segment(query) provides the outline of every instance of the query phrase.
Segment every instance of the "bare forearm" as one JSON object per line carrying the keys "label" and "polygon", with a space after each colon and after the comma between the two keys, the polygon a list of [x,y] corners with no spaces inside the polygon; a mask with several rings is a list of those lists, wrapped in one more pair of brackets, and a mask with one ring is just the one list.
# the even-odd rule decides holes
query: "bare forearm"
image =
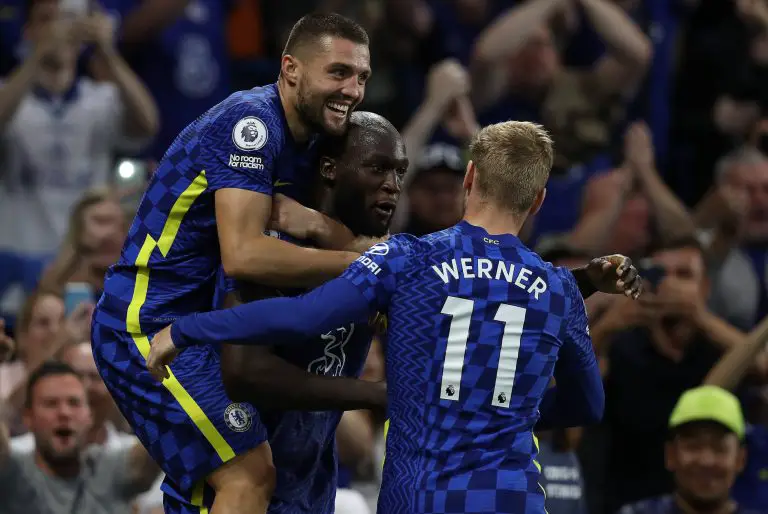
{"label": "bare forearm", "polygon": [[662,180],[655,169],[642,171],[637,174],[648,199],[651,203],[653,213],[658,232],[662,238],[667,241],[693,235],[696,230],[696,226],[691,215],[683,204],[674,194]]}
{"label": "bare forearm", "polygon": [[190,0],[144,0],[141,5],[126,16],[121,28],[123,42],[129,46],[142,44],[158,34],[182,15]]}
{"label": "bare forearm", "polygon": [[567,238],[568,242],[575,247],[588,251],[595,254],[603,253],[607,242],[621,212],[623,205],[623,200],[617,199],[613,204],[606,208],[599,211],[589,212],[580,219],[575,227],[568,233]]}
{"label": "bare forearm", "polygon": [[152,95],[120,55],[114,48],[98,50],[94,57],[101,60],[108,79],[112,81],[119,89],[124,106],[126,128],[129,135],[143,137],[152,137],[159,128],[159,116],[157,107]]}
{"label": "bare forearm", "polygon": [[533,33],[555,13],[556,9],[564,4],[563,0],[538,0],[527,2],[521,6],[510,9],[487,28],[483,32],[478,39],[474,51],[475,58],[484,62],[495,62],[513,54],[522,47]]}
{"label": "bare forearm", "polygon": [[706,334],[709,340],[723,350],[728,351],[738,346],[743,346],[747,336],[742,332],[711,312],[706,311],[698,316],[697,323],[700,332]]}
{"label": "bare forearm", "polygon": [[602,0],[581,0],[583,5],[586,15],[596,31],[606,45],[613,56],[618,60],[636,65],[646,66],[652,53],[650,40],[629,17],[624,10],[613,2]]}
{"label": "bare forearm", "polygon": [[314,287],[340,275],[360,255],[352,252],[321,250],[301,247],[267,236],[260,236],[245,243],[233,258],[234,262],[224,261],[225,272],[231,277],[273,287]]}
{"label": "bare forearm", "polygon": [[[419,105],[417,110],[409,120],[402,132],[403,139],[409,155],[415,158],[420,156],[424,147],[440,122],[443,114],[443,107],[432,102],[426,101]],[[412,162],[411,168],[404,180],[404,186],[408,184],[411,178],[409,176],[414,167]]]}
{"label": "bare forearm", "polygon": [[35,83],[39,69],[39,59],[35,54],[33,56],[24,61],[11,75],[9,79],[0,87],[0,131],[2,131],[12,119],[25,95],[29,92]]}
{"label": "bare forearm", "polygon": [[768,318],[765,318],[749,335],[746,341],[733,347],[724,355],[707,376],[704,383],[710,385],[715,385],[727,389],[733,389],[739,384],[755,361],[758,354],[765,349],[766,340],[768,340]]}

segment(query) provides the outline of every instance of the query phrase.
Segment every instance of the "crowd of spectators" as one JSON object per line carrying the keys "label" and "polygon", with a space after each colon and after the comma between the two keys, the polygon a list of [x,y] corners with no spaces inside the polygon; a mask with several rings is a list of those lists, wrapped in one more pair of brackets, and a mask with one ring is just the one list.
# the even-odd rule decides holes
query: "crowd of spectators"
{"label": "crowd of spectators", "polygon": [[[97,372],[89,346],[90,317],[107,269],[118,257],[127,228],[146,183],[169,144],[185,125],[234,91],[274,82],[287,32],[299,17],[314,10],[336,11],[358,20],[370,33],[373,72],[361,108],[387,116],[403,133],[411,163],[391,230],[421,235],[456,224],[462,214],[466,144],[481,125],[512,119],[541,122],[553,135],[557,155],[542,210],[525,225],[521,238],[546,259],[560,265],[580,264],[597,255],[620,253],[632,256],[648,283],[639,302],[597,294],[587,301],[591,334],[605,379],[606,413],[600,426],[539,433],[540,461],[549,514],[768,512],[768,322],[760,323],[768,314],[768,0],[208,0],[0,0],[0,343],[14,338],[16,352],[0,369],[0,513],[162,513],[161,474],[122,420]],[[382,419],[358,410],[344,415],[337,434],[341,465],[337,513],[373,513],[383,453]],[[375,343],[364,376],[381,380],[383,354]]]}

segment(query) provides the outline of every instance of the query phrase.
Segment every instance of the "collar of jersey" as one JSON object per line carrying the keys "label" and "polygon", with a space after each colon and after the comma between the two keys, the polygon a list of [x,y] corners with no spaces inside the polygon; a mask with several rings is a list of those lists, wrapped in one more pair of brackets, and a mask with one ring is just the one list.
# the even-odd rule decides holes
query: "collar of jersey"
{"label": "collar of jersey", "polygon": [[68,104],[76,99],[78,91],[79,81],[75,80],[69,89],[60,95],[55,95],[38,85],[33,88],[33,94],[41,100],[51,104],[59,102],[62,104]]}
{"label": "collar of jersey", "polygon": [[464,220],[462,220],[457,226],[458,230],[462,233],[474,238],[483,239],[492,244],[497,244],[501,247],[517,247],[522,246],[522,243],[517,236],[510,234],[489,234],[486,230],[481,227],[473,225]]}

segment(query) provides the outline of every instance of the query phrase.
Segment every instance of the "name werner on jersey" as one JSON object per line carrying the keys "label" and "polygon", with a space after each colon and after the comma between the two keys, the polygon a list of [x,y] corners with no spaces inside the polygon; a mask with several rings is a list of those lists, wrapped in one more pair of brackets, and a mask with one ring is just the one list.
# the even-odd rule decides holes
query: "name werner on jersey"
{"label": "name werner on jersey", "polygon": [[548,287],[546,281],[540,277],[534,276],[532,271],[522,266],[517,266],[508,262],[486,258],[466,257],[467,258],[453,259],[431,267],[443,283],[448,284],[450,280],[469,279],[503,280],[520,288],[531,294],[538,300],[540,295],[544,293]]}

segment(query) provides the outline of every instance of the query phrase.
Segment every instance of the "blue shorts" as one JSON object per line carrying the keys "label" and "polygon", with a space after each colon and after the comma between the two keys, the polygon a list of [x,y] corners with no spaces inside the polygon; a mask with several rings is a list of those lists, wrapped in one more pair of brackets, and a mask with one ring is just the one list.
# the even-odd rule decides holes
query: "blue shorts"
{"label": "blue shorts", "polygon": [[213,471],[229,460],[258,446],[267,440],[267,433],[256,410],[250,404],[232,402],[226,394],[221,375],[218,346],[210,345],[189,348],[179,354],[171,366],[172,376],[161,384],[150,375],[146,367],[145,359],[149,346],[146,336],[135,336],[94,323],[92,329],[92,345],[94,357],[101,376],[120,410],[153,458],[167,475],[164,491],[171,482],[176,493],[183,498],[191,499],[196,486]]}

